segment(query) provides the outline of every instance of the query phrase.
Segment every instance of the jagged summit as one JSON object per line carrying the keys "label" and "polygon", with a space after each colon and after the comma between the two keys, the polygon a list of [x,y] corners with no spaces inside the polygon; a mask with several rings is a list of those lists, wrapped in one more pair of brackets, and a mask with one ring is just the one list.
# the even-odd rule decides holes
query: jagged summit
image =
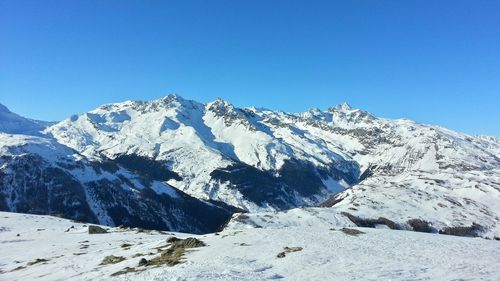
{"label": "jagged summit", "polygon": [[226,100],[222,98],[219,97],[214,100],[215,101],[209,102],[208,101],[207,106],[212,105],[219,105],[228,106],[232,106],[232,104]]}
{"label": "jagged summit", "polygon": [[212,111],[217,112],[220,114],[234,113],[235,112],[241,111],[242,110],[237,108],[229,102],[221,98],[218,98],[214,100],[214,101],[206,103],[205,106],[206,109]]}
{"label": "jagged summit", "polygon": [[183,97],[176,93],[171,93],[167,95],[162,98],[159,99],[166,100],[186,100]]}
{"label": "jagged summit", "polygon": [[149,112],[158,111],[171,108],[193,107],[194,106],[200,105],[200,104],[192,100],[185,99],[181,96],[175,93],[156,99],[147,101],[139,100],[129,100],[122,102],[105,104],[89,112],[94,113],[98,113],[118,111],[125,110],[137,110],[143,112]]}
{"label": "jagged summit", "polygon": [[169,104],[175,103],[180,104],[190,103],[194,102],[194,101],[183,98],[181,95],[175,93],[171,93],[164,97],[157,100],[153,100],[149,102],[151,103],[160,102],[160,101]]}
{"label": "jagged summit", "polygon": [[221,98],[218,98],[214,100],[214,101],[206,103],[205,106],[206,109],[209,110],[223,114],[230,112],[234,112],[236,109],[231,103]]}
{"label": "jagged summit", "polygon": [[323,114],[325,112],[318,108],[312,108],[310,109],[305,113],[303,114],[306,114],[308,116],[318,116]]}
{"label": "jagged summit", "polygon": [[344,103],[338,104],[329,108],[330,111],[336,110],[339,111],[349,111],[354,110],[351,105],[346,102],[342,102]]}

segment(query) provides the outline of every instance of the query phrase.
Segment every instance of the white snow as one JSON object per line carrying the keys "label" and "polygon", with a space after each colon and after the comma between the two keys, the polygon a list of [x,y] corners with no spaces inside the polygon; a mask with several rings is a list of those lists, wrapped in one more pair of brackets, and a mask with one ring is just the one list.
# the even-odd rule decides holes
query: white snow
{"label": "white snow", "polygon": [[[138,266],[140,258],[150,259],[160,254],[156,248],[166,245],[166,240],[171,234],[109,228],[110,233],[89,235],[85,225],[60,218],[0,212],[0,280],[158,280],[272,280],[276,279],[293,280],[498,280],[500,276],[498,261],[500,254],[500,242],[477,238],[468,238],[381,229],[354,228],[366,233],[355,236],[348,235],[339,230],[346,222],[335,218],[328,220],[334,214],[328,209],[297,210],[267,216],[268,224],[262,224],[263,228],[230,228],[219,233],[200,236],[177,233],[172,234],[181,238],[195,237],[205,242],[207,246],[190,250],[185,256],[183,263],[173,266],[150,267]],[[123,256],[125,260],[116,264],[100,265],[102,259],[108,255]],[[113,277],[109,275],[125,268],[131,267],[141,271]],[[276,256],[286,247],[302,247],[300,251],[288,253],[282,259]],[[48,260],[31,265],[27,264],[37,259]],[[120,247],[123,243],[132,244],[129,248]]]}

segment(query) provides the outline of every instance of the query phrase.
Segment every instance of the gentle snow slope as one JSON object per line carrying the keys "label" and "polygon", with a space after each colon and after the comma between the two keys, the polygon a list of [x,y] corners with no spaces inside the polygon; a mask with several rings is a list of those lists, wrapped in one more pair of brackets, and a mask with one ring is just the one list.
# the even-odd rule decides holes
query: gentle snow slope
{"label": "gentle snow slope", "polygon": [[[204,241],[208,245],[191,251],[185,257],[184,263],[171,267],[139,267],[138,262],[143,257],[133,257],[137,254],[146,254],[147,259],[159,255],[156,247],[165,245],[165,239],[171,235],[154,232],[149,233],[111,228],[109,234],[87,235],[87,227],[79,223],[53,217],[29,215],[0,212],[0,280],[208,280],[272,280],[276,279],[295,280],[476,280],[500,280],[500,270],[497,259],[500,255],[500,242],[485,239],[457,237],[402,231],[356,228],[366,233],[358,236],[350,236],[338,230],[347,221],[323,221],[331,215],[320,215],[321,219],[314,219],[322,209],[304,209],[281,213],[274,217],[269,213],[268,221],[286,221],[279,227],[228,229],[220,233],[195,237]],[[111,265],[99,265],[103,258],[108,255],[124,256],[127,260]],[[110,274],[126,268],[131,267],[142,271],[111,278]],[[288,253],[282,258],[276,257],[285,247],[303,247],[300,251]],[[48,260],[31,265],[27,264],[37,259]],[[133,244],[128,248],[121,248],[124,243]],[[176,236],[183,238],[189,235],[177,233]]]}
{"label": "gentle snow slope", "polygon": [[41,135],[41,131],[53,123],[35,120],[30,119],[22,117],[12,112],[6,107],[0,103],[0,132],[3,132],[11,134]]}

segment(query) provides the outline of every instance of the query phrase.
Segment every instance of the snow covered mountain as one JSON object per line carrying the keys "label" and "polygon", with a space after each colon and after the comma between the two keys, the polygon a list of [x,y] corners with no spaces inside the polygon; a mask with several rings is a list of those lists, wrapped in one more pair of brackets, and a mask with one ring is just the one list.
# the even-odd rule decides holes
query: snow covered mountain
{"label": "snow covered mountain", "polygon": [[[104,157],[112,159],[122,155],[136,155],[168,163],[169,168],[179,174],[182,179],[169,181],[170,184],[198,198],[219,200],[238,207],[253,211],[274,209],[279,210],[294,207],[318,204],[328,197],[332,192],[341,190],[357,181],[359,174],[359,167],[355,162],[327,149],[323,155],[317,144],[301,136],[299,131],[268,124],[266,113],[248,109],[239,109],[220,99],[206,105],[192,101],[185,100],[178,96],[171,95],[162,99],[149,102],[127,102],[102,106],[88,113],[65,120],[47,129],[46,133],[50,134],[60,142],[78,151],[89,158],[98,159]],[[279,134],[286,134],[291,138],[287,139]]]}
{"label": "snow covered mountain", "polygon": [[493,137],[473,137],[439,127],[420,124],[407,120],[390,120],[376,117],[367,112],[343,104],[323,110],[312,109],[304,113],[288,113],[256,108],[238,108],[221,99],[205,104],[183,99],[175,94],[148,102],[134,101],[105,105],[82,115],[75,115],[43,130],[44,138],[74,151],[77,155],[90,163],[115,163],[133,175],[146,163],[163,169],[158,175],[168,174],[172,175],[159,181],[200,200],[212,200],[227,211],[235,207],[251,211],[274,211],[322,204],[361,226],[386,225],[393,228],[475,236],[500,237],[500,140]]}
{"label": "snow covered mountain", "polygon": [[[229,219],[232,211],[222,207],[192,197],[168,185],[165,181],[179,176],[166,169],[160,164],[137,157],[121,157],[113,160],[103,159],[96,161],[88,159],[72,149],[39,132],[29,131],[35,135],[11,134],[0,132],[0,210],[18,212],[55,215],[77,220],[108,225],[120,225],[198,233],[211,232],[215,231]],[[4,120],[0,118],[0,128],[5,128]],[[32,124],[25,120],[20,119],[22,124]],[[36,127],[29,127],[30,131]],[[10,124],[12,119],[7,119]]]}

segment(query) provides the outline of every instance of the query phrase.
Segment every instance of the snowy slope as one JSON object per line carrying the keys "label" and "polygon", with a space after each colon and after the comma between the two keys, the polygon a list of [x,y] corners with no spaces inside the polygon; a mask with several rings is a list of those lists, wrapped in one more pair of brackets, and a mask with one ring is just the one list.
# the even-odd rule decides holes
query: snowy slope
{"label": "snowy slope", "polygon": [[[280,227],[271,227],[271,223],[260,228],[230,228],[219,233],[200,236],[178,233],[140,232],[136,229],[108,228],[109,234],[88,234],[86,225],[54,217],[29,215],[0,212],[0,243],[2,251],[0,258],[0,280],[228,280],[380,280],[499,280],[500,269],[497,265],[500,254],[500,243],[496,241],[403,231],[394,231],[382,229],[354,228],[365,233],[354,236],[339,230],[348,222],[327,221],[313,218],[326,209],[319,209],[304,217],[306,210],[283,213],[268,220],[276,222],[283,221]],[[158,248],[167,250],[166,238],[174,236],[181,238],[194,237],[203,241],[206,246],[189,250],[180,263],[174,266],[138,266],[140,259],[145,258],[149,260],[160,255]],[[100,265],[104,258],[111,255],[121,256],[126,259],[115,264]],[[133,268],[134,272],[112,277],[110,275],[126,268]],[[284,257],[277,257],[280,252],[285,252]],[[287,252],[286,247],[296,250]]]}
{"label": "snowy slope", "polygon": [[43,130],[47,127],[54,123],[35,120],[30,119],[22,117],[12,112],[4,105],[0,104],[0,132],[15,134],[40,135]]}
{"label": "snowy slope", "polygon": [[171,95],[162,99],[145,102],[130,101],[102,106],[88,113],[70,118],[48,128],[44,132],[91,159],[114,158],[124,155],[138,155],[166,163],[170,169],[180,175],[183,179],[168,181],[171,185],[197,198],[216,200],[251,211],[283,210],[295,207],[317,205],[330,198],[324,205],[366,219],[385,218],[394,222],[401,228],[412,228],[408,221],[414,219],[425,220],[433,231],[442,230],[446,227],[466,227],[478,225],[476,234],[491,238],[499,237],[500,199],[500,141],[493,137],[474,137],[436,126],[420,124],[405,119],[393,120],[379,118],[363,110],[355,109],[344,103],[324,110],[312,109],[303,113],[288,113],[256,108],[238,108],[221,99],[204,104]]}
{"label": "snowy slope", "polygon": [[[157,177],[152,173],[136,170],[122,158],[118,161],[90,161],[75,151],[49,138],[24,135],[15,135],[0,133],[0,210],[41,214],[55,214],[76,220],[111,225],[139,226],[148,228],[183,231],[198,233],[215,231],[226,222],[230,215],[230,211],[189,196],[164,182],[167,178]],[[132,159],[152,170],[148,162]],[[170,175],[161,170],[168,178],[176,175]]]}

